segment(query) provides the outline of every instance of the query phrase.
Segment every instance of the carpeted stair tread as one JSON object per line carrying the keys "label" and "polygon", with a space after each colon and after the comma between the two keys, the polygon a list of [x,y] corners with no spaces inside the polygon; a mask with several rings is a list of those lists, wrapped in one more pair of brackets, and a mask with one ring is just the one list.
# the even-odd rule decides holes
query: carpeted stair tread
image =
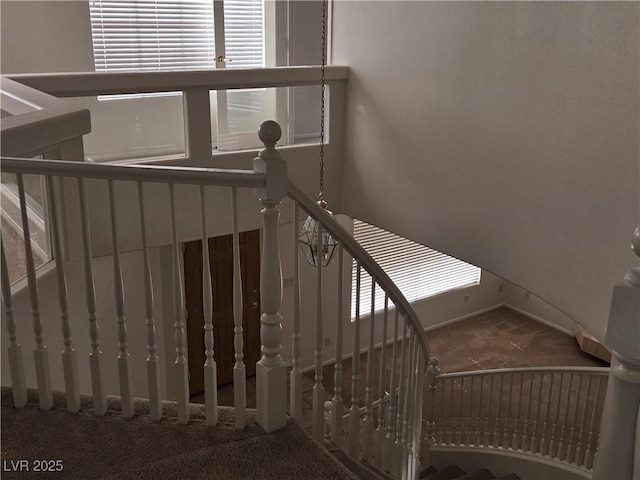
{"label": "carpeted stair tread", "polygon": [[333,444],[328,444],[327,448],[348,470],[352,472],[361,480],[394,480],[392,477],[375,467],[365,462],[359,461],[351,457]]}
{"label": "carpeted stair tread", "polygon": [[461,476],[465,475],[465,473],[462,469],[455,465],[450,465],[426,477],[426,480],[452,480],[456,479]]}
{"label": "carpeted stair tread", "polygon": [[[172,415],[176,410],[173,402],[163,402],[164,418],[158,422],[152,422],[148,416],[148,402],[136,399],[134,417],[128,421],[121,418],[119,400],[113,397],[108,400],[108,412],[101,419],[92,415],[90,398],[82,397],[82,410],[75,414],[67,413],[64,395],[54,394],[54,407],[48,412],[39,409],[35,392],[29,391],[29,404],[21,409],[14,409],[10,389],[2,388],[1,448],[2,460],[39,459],[62,460],[64,478],[74,480],[114,480],[123,478],[136,480],[181,479],[199,480],[218,478],[243,480],[272,478],[285,479],[314,479],[357,480],[356,476],[345,468],[336,458],[293,421],[277,432],[267,434],[255,423],[256,411],[247,411],[247,426],[242,430],[235,430],[233,409],[221,407],[219,425],[215,427],[204,426],[204,405],[191,405],[191,421],[189,425],[179,425]],[[5,471],[2,476],[3,480],[32,478],[23,473]],[[43,480],[54,477],[45,473],[36,477]]]}
{"label": "carpeted stair tread", "polygon": [[521,480],[520,477],[513,473],[497,478],[496,480]]}
{"label": "carpeted stair tread", "polygon": [[496,477],[487,469],[483,468],[474,472],[463,475],[457,478],[456,480],[492,480]]}
{"label": "carpeted stair tread", "polygon": [[421,471],[419,477],[421,479],[423,479],[437,472],[438,471],[435,467],[431,466],[428,466],[428,467]]}

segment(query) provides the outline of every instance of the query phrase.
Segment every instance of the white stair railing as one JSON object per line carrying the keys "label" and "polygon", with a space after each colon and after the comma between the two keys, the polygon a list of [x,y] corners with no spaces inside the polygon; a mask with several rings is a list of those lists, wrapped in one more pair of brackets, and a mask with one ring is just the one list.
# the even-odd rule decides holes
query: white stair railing
{"label": "white stair railing", "polygon": [[593,468],[600,432],[598,427],[606,392],[608,368],[578,367],[533,367],[449,373],[433,375],[434,401],[429,415],[427,440],[433,448],[443,449],[460,447],[507,451],[531,455],[567,464],[589,471]]}
{"label": "white stair railing", "polygon": [[[349,455],[377,466],[399,478],[414,478],[419,471],[423,409],[423,390],[429,352],[424,330],[409,303],[387,276],[352,236],[297,186],[290,182],[288,188],[289,195],[294,202],[294,219],[298,219],[297,208],[316,220],[322,230],[327,232],[340,243],[338,254],[338,281],[326,279],[327,269],[317,267],[316,281],[317,299],[338,285],[336,320],[336,353],[333,377],[326,376],[323,371],[324,359],[322,349],[324,340],[322,326],[316,323],[315,346],[314,433],[320,442],[324,437],[324,399],[324,380],[330,378],[334,380],[330,429],[330,439]],[[344,251],[356,263],[355,315],[352,322],[342,299]],[[364,275],[371,277],[371,308],[367,315],[361,312],[360,303]],[[380,312],[375,312],[375,297],[381,290],[385,296],[384,309]],[[343,342],[347,332],[352,336],[351,359]],[[301,393],[292,387],[292,403],[302,402]],[[299,340],[299,333],[294,329],[293,338],[294,347]],[[323,315],[318,303],[316,319],[320,321]],[[300,287],[294,284],[294,305]],[[301,359],[294,357],[291,364],[299,365]],[[343,375],[345,369],[351,369],[351,375]],[[360,367],[361,360],[366,366],[363,373]],[[388,328],[388,319],[392,319],[392,329]],[[294,281],[299,281],[299,275],[294,273]],[[294,355],[299,355],[299,349],[294,348]],[[346,418],[341,414],[348,407]],[[296,262],[294,272],[301,268]],[[293,257],[298,262],[299,254]],[[329,288],[321,289],[322,284]]]}
{"label": "white stair railing", "polygon": [[[174,301],[176,368],[175,378],[178,384],[178,423],[189,422],[187,363],[185,337],[183,289],[177,234],[179,214],[176,208],[174,186],[183,184],[196,185],[202,188],[265,188],[268,172],[207,170],[190,168],[152,168],[145,167],[89,164],[76,162],[11,158],[4,157],[2,161],[3,171],[17,174],[20,187],[23,175],[43,175],[51,187],[55,179],[80,178],[81,240],[83,244],[86,299],[89,316],[89,341],[92,347],[90,358],[92,390],[95,396],[94,415],[104,415],[106,404],[104,396],[105,386],[102,368],[108,361],[100,351],[97,324],[89,228],[91,214],[86,203],[84,181],[107,183],[108,188],[111,230],[113,246],[114,294],[119,352],[117,362],[121,392],[122,416],[126,419],[134,415],[134,404],[130,357],[141,352],[130,352],[124,299],[125,295],[123,273],[118,245],[119,225],[115,198],[116,186],[120,181],[136,182],[138,187],[140,222],[142,240],[147,341],[147,372],[152,420],[159,420],[161,415],[158,368],[159,357],[156,344],[153,314],[153,286],[149,266],[146,226],[148,213],[144,207],[145,185],[153,182],[168,185],[170,195],[173,260],[173,285]],[[30,242],[26,241],[30,296],[33,312],[36,346],[35,357],[41,408],[50,409],[53,403],[49,360],[43,338],[43,328],[39,313],[39,296],[35,271],[28,260],[33,255],[28,249]],[[10,353],[16,406],[23,406],[25,402],[25,380],[21,353],[15,334],[15,327],[9,283],[3,280],[3,300],[9,335],[12,342]],[[79,410],[79,393],[74,362],[64,361],[64,375],[72,380],[65,382],[70,411]],[[70,348],[70,326],[66,306],[66,282],[58,281],[58,287],[63,321],[64,357],[74,353]],[[217,414],[216,397],[210,393],[216,390],[215,379],[209,362],[205,384],[209,383],[210,394],[206,396],[207,423],[213,425]],[[246,423],[246,392],[242,392],[242,398],[236,395],[236,427],[243,428]],[[67,247],[57,242],[73,240],[66,236],[63,241],[55,230],[58,278],[62,278],[64,262],[61,252]],[[209,354],[213,355],[210,317],[203,326]],[[266,410],[263,419],[265,428],[275,429],[268,403],[257,408]],[[242,329],[236,331],[236,344],[242,345]],[[3,276],[7,272],[3,245]],[[20,188],[20,199],[24,203],[25,192]],[[28,234],[28,222],[26,218],[23,226]],[[266,256],[273,258],[277,256],[266,250]],[[236,267],[235,274],[237,283],[240,270]],[[265,347],[271,352],[272,346],[268,342]],[[235,357],[241,359],[241,349]],[[202,260],[208,263],[208,255]],[[270,243],[266,248],[273,249]]]}

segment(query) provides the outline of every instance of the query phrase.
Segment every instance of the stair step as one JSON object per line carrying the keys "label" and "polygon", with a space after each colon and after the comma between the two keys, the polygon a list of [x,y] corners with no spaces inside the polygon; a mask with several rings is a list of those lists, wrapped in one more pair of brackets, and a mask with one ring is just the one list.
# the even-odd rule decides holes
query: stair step
{"label": "stair step", "polygon": [[430,475],[431,475],[437,472],[438,470],[432,466],[429,466],[420,473],[419,478],[420,479],[424,479]]}
{"label": "stair step", "polygon": [[474,472],[466,474],[455,479],[457,480],[492,480],[496,477],[487,469],[484,468]]}
{"label": "stair step", "polygon": [[466,474],[462,469],[455,465],[450,465],[426,477],[426,480],[453,480]]}
{"label": "stair step", "polygon": [[515,474],[512,473],[498,478],[495,480],[521,480],[520,477]]}

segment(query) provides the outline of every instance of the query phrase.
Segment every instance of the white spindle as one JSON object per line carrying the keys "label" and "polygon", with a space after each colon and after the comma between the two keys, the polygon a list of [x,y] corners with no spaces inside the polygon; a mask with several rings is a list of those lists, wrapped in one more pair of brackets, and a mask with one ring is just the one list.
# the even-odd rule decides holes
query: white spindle
{"label": "white spindle", "polygon": [[511,420],[511,414],[513,395],[513,375],[509,375],[508,401],[507,408],[507,413],[505,419],[503,430],[503,439],[502,443],[504,448],[510,448],[510,444],[508,432],[508,428]]}
{"label": "white spindle", "polygon": [[527,401],[526,400],[523,395],[524,381],[524,375],[522,372],[520,375],[520,384],[519,393],[517,399],[517,409],[515,419],[513,436],[512,437],[512,447],[514,450],[519,448],[518,439],[518,428],[520,423],[521,405],[523,400]]}
{"label": "white spindle", "polygon": [[357,261],[356,268],[356,297],[354,327],[352,367],[352,381],[351,386],[352,390],[351,405],[349,415],[349,427],[348,454],[353,457],[357,457],[359,445],[360,422],[359,403],[359,375],[360,345],[360,309],[361,287],[361,267],[359,261]]}
{"label": "white spindle", "polygon": [[381,346],[381,359],[379,367],[379,386],[378,397],[379,401],[378,414],[378,423],[376,431],[376,435],[374,457],[374,462],[375,466],[380,467],[381,463],[383,443],[386,436],[386,422],[388,398],[385,392],[387,348],[388,308],[389,299],[388,294],[385,294],[383,317],[382,348]]}
{"label": "white spindle", "polygon": [[480,430],[481,416],[482,404],[484,385],[485,376],[479,376],[478,380],[480,384],[480,393],[478,403],[478,409],[475,424],[475,432],[473,436],[473,444],[477,446],[481,444],[480,439],[480,434],[481,434]]}
{"label": "white spindle", "polygon": [[551,431],[551,437],[549,445],[548,455],[551,457],[557,457],[557,442],[558,444],[560,439],[556,440],[556,433],[559,433],[558,430],[560,428],[559,424],[559,420],[561,401],[563,390],[564,380],[565,374],[560,372],[560,382],[557,399],[555,412],[554,419]]}
{"label": "white spindle", "polygon": [[342,381],[343,360],[342,356],[343,328],[342,324],[343,316],[343,282],[344,252],[342,244],[338,245],[338,285],[336,327],[336,341],[335,354],[336,358],[334,370],[334,396],[332,402],[331,441],[339,448],[343,448],[342,429],[343,416]]}
{"label": "white spindle", "polygon": [[[290,408],[289,415],[300,424],[302,420],[303,403],[302,396],[302,373],[300,367],[300,322],[301,314],[300,291],[300,272],[298,240],[299,210],[297,202],[293,200],[293,253],[294,257],[293,262],[293,322],[292,345],[292,369],[290,373]],[[334,402],[332,411],[335,419],[332,421],[333,431],[336,431],[335,425],[339,425],[335,421],[338,408],[342,410],[342,402],[340,398],[339,402]],[[337,328],[341,331],[341,311],[339,307],[338,314]],[[343,367],[338,361],[338,357],[336,357],[336,369]],[[333,435],[333,442],[338,445],[337,438]],[[339,291],[339,302],[341,299],[341,291]],[[336,349],[341,348],[341,345],[337,345]],[[340,421],[342,417],[337,417]]]}
{"label": "white spindle", "polygon": [[53,397],[51,383],[50,368],[47,348],[44,344],[43,331],[43,325],[40,317],[38,289],[31,241],[23,178],[22,174],[17,174],[17,179],[23,231],[28,285],[32,311],[34,336],[36,344],[34,351],[34,356],[40,408],[43,410],[49,410],[53,405]]}
{"label": "white spindle", "polygon": [[[530,443],[529,450],[534,453],[540,450],[537,447],[537,437],[540,415],[540,411],[542,402],[543,386],[543,373],[540,373],[540,379],[538,391],[538,399],[532,427],[531,441]],[[532,383],[532,387],[535,378],[535,374],[533,374]]]}
{"label": "white spindle", "polygon": [[472,409],[474,398],[474,389],[475,377],[471,377],[471,385],[469,393],[469,406],[467,415],[465,416],[466,420],[466,427],[465,431],[466,433],[466,437],[465,444],[470,446],[473,433],[472,416]]}
{"label": "white spindle", "polygon": [[47,190],[49,199],[51,236],[56,260],[56,269],[58,289],[58,298],[64,347],[62,354],[63,371],[68,411],[74,413],[80,411],[80,395],[78,375],[76,353],[72,346],[71,327],[68,310],[68,298],[64,264],[63,249],[58,216],[58,211],[54,186],[53,177],[46,177]]}
{"label": "white spindle", "polygon": [[113,181],[108,179],[109,202],[111,215],[111,223],[113,255],[114,290],[118,331],[119,353],[117,362],[118,366],[121,397],[122,412],[123,418],[129,418],[133,417],[134,411],[134,399],[132,389],[132,381],[129,361],[130,355],[128,351],[126,319],[124,309],[124,291],[119,251],[117,223],[117,219]]}
{"label": "white spindle", "polygon": [[403,330],[401,356],[401,363],[400,374],[398,380],[398,397],[396,423],[396,435],[392,461],[391,471],[392,475],[398,477],[402,474],[403,433],[404,419],[405,375],[406,371],[407,339],[407,335],[408,323],[403,314]]}
{"label": "white spindle", "polygon": [[533,390],[535,379],[534,373],[530,373],[530,384],[528,393],[527,406],[524,416],[524,424],[522,436],[521,441],[521,450],[526,451],[530,450],[529,439],[529,434],[528,429],[530,421],[529,420],[531,414],[532,400],[534,395]]}
{"label": "white spindle", "polygon": [[325,393],[322,381],[323,381],[322,360],[323,353],[322,349],[323,339],[323,275],[322,254],[323,250],[322,245],[323,227],[319,221],[317,223],[318,232],[317,230],[316,259],[317,263],[316,270],[316,285],[317,289],[316,296],[315,349],[315,383],[313,389],[313,432],[315,439],[322,443],[324,436],[324,407]]}
{"label": "white spindle", "polygon": [[589,424],[589,431],[585,453],[585,458],[584,462],[586,467],[590,469],[593,465],[596,446],[597,438],[594,439],[594,432],[596,425],[596,414],[598,409],[597,406],[598,405],[602,387],[603,379],[602,377],[598,377],[597,385],[594,399],[594,403]]}
{"label": "white spindle", "polygon": [[[587,419],[587,412],[589,405],[589,400],[592,394],[593,378],[589,376],[588,380],[587,395],[584,401],[584,409],[583,407],[580,423],[580,431],[578,436],[578,440],[575,453],[575,460],[576,465],[581,466],[584,464],[583,447],[583,438],[586,433],[586,430],[588,427],[586,423]],[[595,398],[594,403],[591,408],[595,408]]]}
{"label": "white spindle", "polygon": [[85,281],[85,292],[88,315],[90,343],[91,343],[91,352],[89,357],[91,374],[93,414],[97,416],[105,415],[107,406],[106,401],[106,394],[102,380],[102,353],[100,350],[99,335],[99,331],[96,312],[96,306],[95,285],[92,266],[92,252],[89,219],[88,205],[85,186],[85,182],[83,178],[78,178],[78,185],[81,220],[83,244],[84,271]]}
{"label": "white spindle", "polygon": [[371,462],[373,435],[373,416],[372,412],[373,392],[374,364],[374,341],[375,319],[375,289],[376,283],[375,279],[371,277],[371,298],[370,321],[367,361],[365,399],[365,415],[363,421],[362,438],[362,458],[368,462]]}
{"label": "white spindle", "polygon": [[13,313],[11,287],[3,243],[0,235],[1,269],[1,278],[2,296],[9,341],[8,354],[10,369],[12,390],[14,407],[21,408],[27,403],[27,392],[23,358],[21,345],[17,341],[16,324]]}
{"label": "white spindle", "polygon": [[149,396],[150,416],[152,420],[157,421],[162,417],[162,412],[160,392],[160,381],[159,358],[157,353],[156,338],[156,332],[154,314],[154,304],[153,289],[149,257],[146,218],[144,203],[144,186],[143,182],[138,182],[139,211],[141,224],[141,235],[143,259],[146,322],[147,332],[147,347],[148,353],[146,361]]}
{"label": "white spindle", "polygon": [[188,424],[190,415],[189,406],[188,361],[186,356],[185,339],[185,321],[184,294],[182,280],[180,257],[181,253],[177,233],[177,222],[175,200],[174,185],[169,183],[170,202],[172,231],[173,271],[173,299],[175,327],[176,358],[175,363],[177,411],[178,423],[183,424]]}
{"label": "white spindle", "polygon": [[542,455],[546,455],[548,451],[547,436],[547,429],[549,425],[551,406],[552,394],[554,382],[554,373],[550,373],[549,377],[550,377],[549,387],[547,400],[546,405],[546,411],[542,429],[542,436],[541,434],[539,453]]}
{"label": "white spindle", "polygon": [[239,230],[237,204],[237,191],[235,186],[231,188],[232,198],[233,258],[233,297],[235,362],[233,370],[234,388],[235,429],[243,429],[246,424],[246,367],[244,363],[243,340],[243,298],[240,255]]}
{"label": "white spindle", "polygon": [[390,402],[387,420],[388,425],[386,438],[383,445],[382,462],[381,468],[388,473],[391,467],[391,461],[395,447],[396,423],[396,407],[397,403],[396,384],[397,347],[398,339],[398,331],[399,317],[398,308],[396,307],[395,312],[394,329],[391,362],[391,373],[389,389]]}
{"label": "white spindle", "polygon": [[415,364],[414,354],[415,344],[415,331],[413,326],[409,324],[409,344],[407,354],[407,364],[403,403],[404,403],[403,414],[402,439],[401,442],[402,447],[401,460],[401,465],[403,476],[406,472],[405,468],[407,464],[408,448],[410,443],[411,433],[412,390],[414,375],[413,369]]}
{"label": "white spindle", "polygon": [[578,415],[582,390],[583,375],[579,375],[578,390],[574,401],[573,410],[573,417],[571,421],[571,426],[569,434],[569,439],[567,447],[567,460],[569,463],[573,463],[575,459],[574,440],[574,435],[575,429],[578,419]]}
{"label": "white spindle", "polygon": [[565,445],[566,445],[565,431],[569,417],[571,394],[573,388],[574,378],[574,374],[572,373],[568,375],[570,376],[569,387],[567,391],[564,413],[564,418],[562,422],[561,432],[559,437],[557,457],[560,461],[565,459],[566,451]]}
{"label": "white spindle", "polygon": [[218,419],[217,376],[217,366],[214,357],[213,309],[212,281],[210,267],[207,227],[206,214],[205,187],[201,184],[200,189],[200,194],[202,229],[202,247],[203,297],[204,332],[205,352],[204,375],[206,414],[206,424],[210,426],[216,426]]}
{"label": "white spindle", "polygon": [[449,420],[448,424],[447,437],[447,444],[454,444],[454,439],[453,435],[454,431],[452,425],[453,420],[454,396],[454,392],[455,380],[453,379],[449,379],[450,387],[449,415],[448,416]]}
{"label": "white spindle", "polygon": [[266,187],[257,190],[257,195],[264,208],[262,212],[264,226],[260,288],[261,302],[263,313],[261,317],[261,327],[262,357],[256,366],[257,402],[257,423],[269,433],[286,425],[286,403],[281,400],[286,391],[286,367],[283,362],[280,353],[282,349],[281,341],[282,318],[280,311],[282,300],[282,279],[281,260],[278,239],[279,204],[286,194],[287,182],[287,165],[274,146],[281,137],[281,128],[276,122],[267,121],[262,124],[259,131],[259,137],[265,147],[254,160],[254,172],[266,174]]}
{"label": "white spindle", "polygon": [[489,389],[489,402],[487,408],[487,414],[485,418],[485,426],[483,434],[483,438],[482,443],[486,445],[490,444],[491,431],[490,427],[491,414],[491,410],[493,403],[493,397],[494,383],[495,375],[491,375]]}

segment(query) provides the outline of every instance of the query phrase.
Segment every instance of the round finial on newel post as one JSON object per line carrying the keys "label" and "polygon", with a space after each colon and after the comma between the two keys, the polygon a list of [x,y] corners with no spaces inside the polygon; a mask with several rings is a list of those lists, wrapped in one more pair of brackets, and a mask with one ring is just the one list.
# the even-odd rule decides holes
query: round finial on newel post
{"label": "round finial on newel post", "polygon": [[262,123],[259,128],[258,135],[261,142],[267,147],[273,148],[280,139],[282,133],[280,125],[276,121],[269,120]]}
{"label": "round finial on newel post", "polygon": [[[634,267],[626,274],[625,279],[626,281],[635,287],[640,288],[640,267]],[[633,234],[631,247],[635,254],[640,258],[640,224],[635,230]]]}

